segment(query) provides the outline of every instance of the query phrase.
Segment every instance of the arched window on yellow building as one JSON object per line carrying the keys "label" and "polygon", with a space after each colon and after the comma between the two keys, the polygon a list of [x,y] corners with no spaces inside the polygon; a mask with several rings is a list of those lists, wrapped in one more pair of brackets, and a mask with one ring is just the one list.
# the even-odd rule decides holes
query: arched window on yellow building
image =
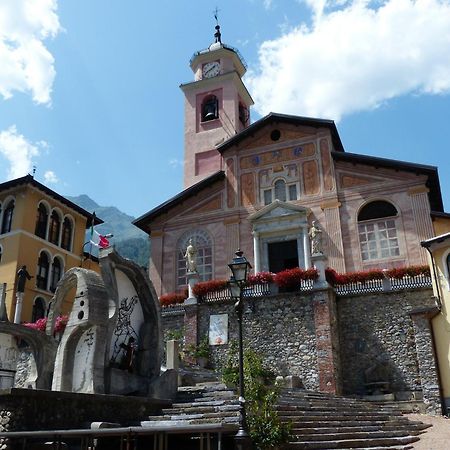
{"label": "arched window on yellow building", "polygon": [[61,247],[66,250],[70,251],[72,246],[72,237],[73,227],[71,219],[69,217],[65,217],[63,223],[62,234],[61,243]]}
{"label": "arched window on yellow building", "polygon": [[52,243],[56,245],[60,244],[59,243],[59,237],[61,225],[61,218],[57,211],[53,210],[51,214],[50,220],[49,235],[48,240]]}
{"label": "arched window on yellow building", "polygon": [[10,200],[6,205],[3,214],[1,230],[1,234],[7,233],[11,231],[13,215],[15,204],[14,200]]}
{"label": "arched window on yellow building", "polygon": [[44,203],[40,202],[37,210],[36,223],[35,231],[35,235],[44,239],[46,238],[48,219],[49,213]]}
{"label": "arched window on yellow building", "polygon": [[47,290],[48,286],[49,275],[50,261],[50,257],[45,251],[41,251],[38,261],[37,273],[36,278],[36,286],[40,289]]}

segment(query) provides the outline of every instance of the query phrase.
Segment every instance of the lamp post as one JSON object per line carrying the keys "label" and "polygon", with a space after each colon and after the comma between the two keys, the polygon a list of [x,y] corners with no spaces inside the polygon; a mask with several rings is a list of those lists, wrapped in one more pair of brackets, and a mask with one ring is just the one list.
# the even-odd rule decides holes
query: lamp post
{"label": "lamp post", "polygon": [[243,289],[247,280],[248,270],[252,267],[239,248],[235,253],[235,256],[230,264],[228,265],[232,273],[229,283],[230,296],[235,300],[235,309],[237,316],[238,323],[239,365],[239,404],[240,408],[239,429],[235,436],[236,448],[242,450],[251,448],[251,439],[248,430],[246,418],[245,401],[244,371],[243,348],[242,317],[243,319]]}

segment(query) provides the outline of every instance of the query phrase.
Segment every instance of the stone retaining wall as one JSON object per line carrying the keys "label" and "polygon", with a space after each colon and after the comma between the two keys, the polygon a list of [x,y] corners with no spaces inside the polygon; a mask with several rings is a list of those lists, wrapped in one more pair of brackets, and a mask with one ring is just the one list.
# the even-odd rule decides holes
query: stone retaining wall
{"label": "stone retaining wall", "polygon": [[405,391],[420,391],[422,387],[415,341],[414,326],[410,314],[414,309],[425,306],[431,306],[433,302],[431,289],[353,296],[337,298],[339,331],[341,349],[343,388],[344,394],[363,394],[367,392],[367,382],[385,377],[384,381],[388,381],[390,390],[394,392]]}
{"label": "stone retaining wall", "polygon": [[[428,309],[434,305],[431,288],[405,291],[359,295],[334,298],[333,290],[310,291],[306,294],[296,293],[279,294],[246,301],[246,309],[243,322],[244,338],[248,345],[262,354],[270,368],[280,375],[298,375],[307,389],[348,394],[368,394],[367,381],[383,378],[387,382],[391,392],[420,391],[437,412],[440,404],[436,394],[434,379],[437,384],[434,356],[428,349],[432,348],[431,334],[423,327],[415,326],[410,314],[419,308]],[[228,313],[229,340],[237,340],[237,322],[233,304],[229,302],[196,304],[192,311],[197,311],[197,332],[193,333],[195,318],[190,312],[186,329],[190,330],[186,340],[196,337],[197,341],[208,334],[210,315]],[[229,345],[211,346],[210,366],[220,368],[226,360]],[[164,330],[176,324],[172,316],[163,317]]]}

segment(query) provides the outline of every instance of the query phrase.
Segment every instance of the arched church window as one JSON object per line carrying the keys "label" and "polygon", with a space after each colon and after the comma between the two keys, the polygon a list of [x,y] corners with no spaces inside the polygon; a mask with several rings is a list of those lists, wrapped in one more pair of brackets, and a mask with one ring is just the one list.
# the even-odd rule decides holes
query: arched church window
{"label": "arched church window", "polygon": [[37,297],[34,301],[32,312],[32,322],[35,322],[40,319],[45,317],[46,315],[46,303],[44,299],[40,297]]}
{"label": "arched church window", "polygon": [[10,200],[7,204],[4,210],[1,229],[1,234],[7,233],[11,231],[13,215],[15,204],[14,200]]}
{"label": "arched church window", "polygon": [[61,219],[58,213],[54,210],[53,210],[50,218],[49,237],[49,241],[57,246],[59,242],[59,238],[61,223]]}
{"label": "arched church window", "polygon": [[51,274],[50,291],[55,293],[57,284],[61,278],[62,274],[62,264],[59,258],[55,257],[53,260],[51,270]]}
{"label": "arched church window", "polygon": [[38,263],[36,279],[36,286],[40,289],[47,290],[48,280],[49,276],[50,258],[46,252],[42,251],[39,256]]}
{"label": "arched church window", "polygon": [[216,96],[212,95],[207,97],[206,97],[203,102],[201,112],[201,121],[204,122],[216,119],[219,117],[218,110],[218,100]]}
{"label": "arched church window", "polygon": [[374,260],[399,256],[400,252],[396,223],[398,212],[394,205],[386,201],[374,201],[365,205],[360,211],[358,215],[358,228],[362,261]]}
{"label": "arched church window", "polygon": [[276,199],[283,201],[293,201],[298,199],[298,191],[296,182],[287,184],[284,179],[277,179],[271,188],[265,189],[263,191],[263,197],[264,205],[267,205],[271,203]]}
{"label": "arched church window", "polygon": [[180,287],[186,286],[188,282],[186,275],[186,266],[185,253],[190,239],[192,239],[197,252],[197,270],[201,281],[211,280],[213,271],[212,252],[212,240],[209,234],[204,230],[196,230],[184,234],[178,241],[177,250],[177,286]]}
{"label": "arched church window", "polygon": [[72,232],[73,228],[71,219],[67,217],[65,217],[63,223],[62,235],[61,242],[61,247],[66,250],[71,250],[72,240]]}
{"label": "arched church window", "polygon": [[37,212],[36,220],[35,235],[44,239],[46,238],[47,225],[48,221],[48,216],[49,214],[47,209],[45,205],[41,202],[38,207]]}
{"label": "arched church window", "polygon": [[286,201],[286,185],[285,181],[280,179],[281,180],[277,180],[274,184],[274,189],[275,199],[277,199],[281,201]]}

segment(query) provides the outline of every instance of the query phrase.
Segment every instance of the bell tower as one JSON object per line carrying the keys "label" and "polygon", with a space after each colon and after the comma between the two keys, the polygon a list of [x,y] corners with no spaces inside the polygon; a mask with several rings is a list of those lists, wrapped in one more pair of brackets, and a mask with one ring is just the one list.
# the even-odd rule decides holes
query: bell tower
{"label": "bell tower", "polygon": [[190,186],[222,168],[222,161],[220,153],[216,150],[216,146],[243,130],[250,124],[250,107],[253,101],[243,82],[242,78],[246,71],[246,64],[237,49],[222,43],[220,27],[217,23],[215,30],[215,42],[206,49],[196,52],[190,60],[190,66],[194,74],[194,81],[180,85],[185,97],[184,176],[184,188]]}

